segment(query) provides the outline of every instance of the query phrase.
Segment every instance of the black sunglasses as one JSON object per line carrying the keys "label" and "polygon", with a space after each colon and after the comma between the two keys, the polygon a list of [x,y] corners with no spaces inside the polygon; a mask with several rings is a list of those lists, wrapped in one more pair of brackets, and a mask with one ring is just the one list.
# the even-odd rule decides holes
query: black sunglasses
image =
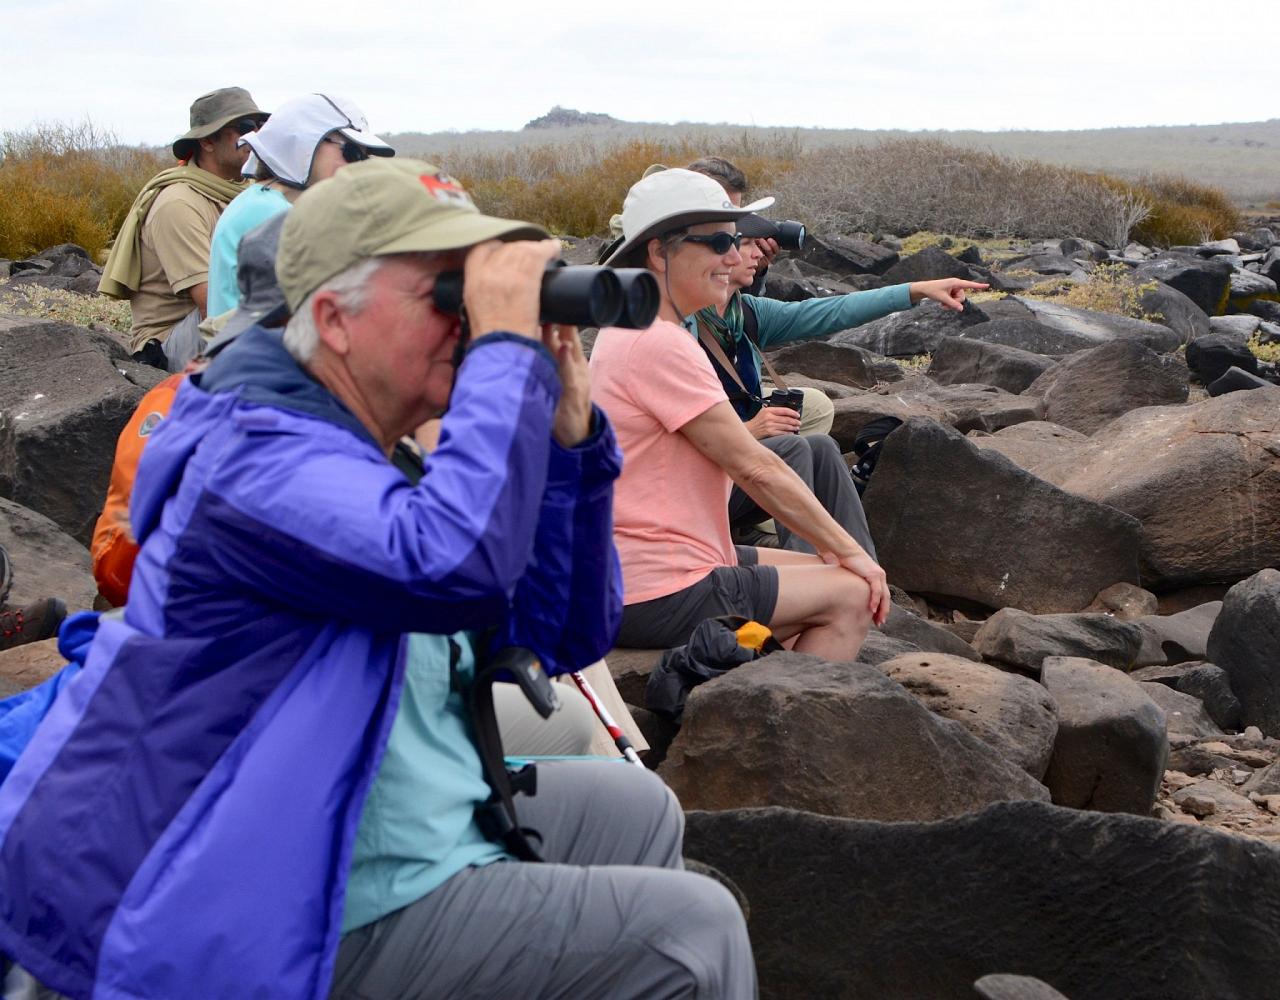
{"label": "black sunglasses", "polygon": [[347,163],[354,163],[368,159],[370,155],[367,149],[359,144],[352,141],[326,137],[324,141],[341,146],[343,158]]}
{"label": "black sunglasses", "polygon": [[723,256],[732,249],[739,248],[742,237],[742,234],[730,234],[723,231],[707,235],[684,235],[680,241],[693,243],[710,248],[714,254]]}
{"label": "black sunglasses", "polygon": [[258,129],[260,124],[257,120],[250,118],[243,118],[231,123],[230,127],[234,129],[239,136],[243,136]]}

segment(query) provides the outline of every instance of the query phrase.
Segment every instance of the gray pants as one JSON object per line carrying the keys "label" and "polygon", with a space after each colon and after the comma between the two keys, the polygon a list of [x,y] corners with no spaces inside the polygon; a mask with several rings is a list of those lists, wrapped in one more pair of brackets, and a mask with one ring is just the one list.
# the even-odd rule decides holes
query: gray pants
{"label": "gray pants", "polygon": [[[792,434],[763,438],[760,443],[780,457],[801,478],[832,517],[875,559],[876,553],[860,498],[835,440],[826,434],[801,435]],[[730,524],[735,527],[754,525],[772,516],[760,508],[744,491],[735,485],[731,493],[729,504]],[[782,548],[799,552],[814,553],[813,547],[792,533],[782,523],[777,523],[778,538]]]}
{"label": "gray pants", "polygon": [[501,862],[462,871],[423,899],[344,936],[339,950],[331,998],[382,1000],[422,998],[665,998],[688,997],[748,1000],[757,994],[754,964],[742,914],[732,896],[716,882],[681,870],[683,815],[673,795],[655,775],[623,763],[566,761],[538,765],[538,795],[516,797],[521,822],[541,832],[546,863]]}

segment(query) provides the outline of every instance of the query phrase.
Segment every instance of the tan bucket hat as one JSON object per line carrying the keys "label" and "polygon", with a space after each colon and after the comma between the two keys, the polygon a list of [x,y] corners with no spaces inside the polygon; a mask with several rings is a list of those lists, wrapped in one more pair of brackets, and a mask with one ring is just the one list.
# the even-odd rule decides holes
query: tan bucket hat
{"label": "tan bucket hat", "polygon": [[229,87],[212,91],[201,96],[194,101],[190,109],[190,130],[172,143],[173,154],[179,160],[189,159],[196,141],[213,135],[227,125],[241,118],[252,118],[262,122],[269,118],[270,114],[259,109],[248,91],[239,87]]}
{"label": "tan bucket hat", "polygon": [[286,217],[276,263],[277,276],[290,310],[295,312],[305,297],[329,279],[363,259],[400,253],[445,251],[466,248],[493,238],[505,241],[546,239],[547,232],[531,223],[482,215],[459,183],[436,166],[420,160],[380,157],[354,163],[304,191]]}

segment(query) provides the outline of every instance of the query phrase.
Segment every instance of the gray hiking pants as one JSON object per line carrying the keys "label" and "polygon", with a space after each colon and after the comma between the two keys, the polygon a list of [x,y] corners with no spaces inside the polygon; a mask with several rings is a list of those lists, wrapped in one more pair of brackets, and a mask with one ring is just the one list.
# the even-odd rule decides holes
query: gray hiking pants
{"label": "gray hiking pants", "polygon": [[330,997],[346,1000],[390,1000],[394,998],[595,998],[656,1000],[684,997],[748,1000],[756,996],[755,968],[742,914],[730,893],[713,880],[681,870],[683,815],[674,796],[654,774],[621,762],[567,761],[539,764],[537,796],[515,798],[521,823],[539,830],[547,863],[500,862],[464,870],[419,901],[342,937]]}
{"label": "gray hiking pants", "polygon": [[[760,443],[780,457],[801,478],[832,517],[875,559],[876,553],[864,511],[855,486],[835,440],[826,434],[801,435],[792,434],[763,438]],[[752,525],[768,519],[771,515],[761,509],[740,487],[733,486],[729,503],[730,524],[735,527]],[[814,553],[814,548],[778,522],[776,526],[781,547],[792,551]]]}

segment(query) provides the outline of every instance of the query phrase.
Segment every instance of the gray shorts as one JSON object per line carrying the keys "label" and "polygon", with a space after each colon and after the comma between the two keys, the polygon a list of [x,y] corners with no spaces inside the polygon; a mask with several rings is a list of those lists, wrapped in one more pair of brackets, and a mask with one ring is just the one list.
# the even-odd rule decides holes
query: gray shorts
{"label": "gray shorts", "polygon": [[758,552],[754,547],[736,546],[740,565],[717,567],[698,582],[672,594],[625,606],[617,645],[634,648],[669,648],[685,644],[696,626],[705,619],[726,615],[739,615],[768,625],[776,607],[779,587],[777,567],[758,564]]}

